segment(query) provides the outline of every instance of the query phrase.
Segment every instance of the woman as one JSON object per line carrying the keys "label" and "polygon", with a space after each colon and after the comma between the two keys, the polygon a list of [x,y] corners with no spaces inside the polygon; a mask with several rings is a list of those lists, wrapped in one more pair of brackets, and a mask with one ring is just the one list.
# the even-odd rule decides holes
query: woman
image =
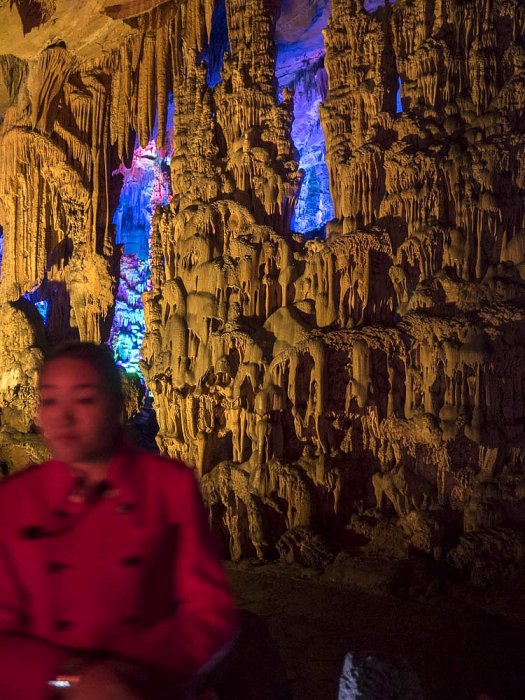
{"label": "woman", "polygon": [[39,426],[53,459],[4,480],[0,485],[0,699],[5,700],[47,700],[56,696],[75,700],[130,700],[180,697],[189,680],[210,666],[230,645],[236,629],[236,615],[229,588],[209,533],[206,516],[193,474],[184,464],[137,450],[124,443],[120,422],[123,399],[119,373],[107,348],[84,342],[61,348],[45,361],[40,378]]}

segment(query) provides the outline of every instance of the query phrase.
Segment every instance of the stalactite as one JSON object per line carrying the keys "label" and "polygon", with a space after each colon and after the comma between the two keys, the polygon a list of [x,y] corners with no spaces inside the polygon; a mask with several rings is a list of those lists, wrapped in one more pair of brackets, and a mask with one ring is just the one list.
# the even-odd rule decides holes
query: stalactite
{"label": "stalactite", "polygon": [[74,58],[67,50],[59,47],[54,47],[43,50],[37,58],[29,62],[27,81],[27,88],[31,105],[31,124],[33,129],[47,134],[51,132],[56,116],[60,93],[74,64]]}
{"label": "stalactite", "polygon": [[[54,340],[70,336],[105,341],[115,298],[118,256],[111,223],[122,167],[132,159],[135,136],[146,147],[157,123],[157,147],[162,152],[168,127],[173,127],[174,152],[170,164],[172,199],[154,213],[150,238],[151,290],[144,293],[145,333],[141,367],[153,395],[160,427],[159,447],[196,465],[215,520],[229,529],[232,555],[271,556],[275,539],[295,526],[359,525],[393,511],[411,545],[438,554],[443,522],[458,522],[457,509],[464,513],[466,530],[483,526],[481,496],[487,474],[512,499],[524,484],[504,471],[507,463],[523,462],[525,219],[525,145],[521,128],[525,113],[525,10],[519,0],[443,1],[398,0],[367,12],[360,0],[334,0],[325,35],[326,56],[315,63],[324,102],[320,109],[335,216],[323,238],[305,240],[288,230],[302,179],[291,138],[294,99],[288,88],[277,97],[275,35],[280,3],[270,0],[225,0],[229,49],[217,84],[210,88],[208,67],[201,62],[212,31],[213,0],[109,2],[102,4],[104,52],[54,39],[32,56],[0,55],[0,220],[4,241],[0,299],[5,316],[18,330],[5,337],[30,358],[27,373],[4,342],[0,354],[10,379],[0,383],[1,426],[29,435],[30,422],[7,406],[19,407],[12,383],[23,383],[30,398],[42,343],[21,295],[39,295],[51,305],[50,319],[40,331]],[[39,3],[42,11],[26,22],[45,32],[51,5]],[[166,124],[170,92],[176,102],[172,126]],[[402,110],[395,109],[400,81]],[[117,37],[110,42],[110,21]]]}
{"label": "stalactite", "polygon": [[155,68],[156,82],[158,132],[157,137],[157,147],[162,150],[164,143],[166,130],[167,110],[170,68],[169,59],[169,27],[165,25],[159,28],[156,34],[155,41],[155,50],[156,64]]}
{"label": "stalactite", "polygon": [[156,80],[155,67],[156,63],[155,58],[156,45],[155,40],[155,35],[149,32],[144,37],[142,47],[142,52],[138,80],[137,111],[138,122],[137,126],[139,141],[140,145],[145,149],[152,133],[155,115],[155,91],[157,83]]}

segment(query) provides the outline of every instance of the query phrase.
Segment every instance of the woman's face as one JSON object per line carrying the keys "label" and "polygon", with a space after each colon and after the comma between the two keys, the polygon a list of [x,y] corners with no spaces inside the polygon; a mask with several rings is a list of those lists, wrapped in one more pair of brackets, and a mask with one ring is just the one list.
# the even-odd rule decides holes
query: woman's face
{"label": "woman's face", "polygon": [[115,441],[119,426],[119,414],[120,408],[102,384],[102,379],[96,368],[88,362],[81,359],[64,357],[48,362],[41,373],[39,385],[40,391],[40,400],[38,422],[45,440],[51,451],[54,458],[72,465],[79,463],[99,462],[109,457],[115,445]]}

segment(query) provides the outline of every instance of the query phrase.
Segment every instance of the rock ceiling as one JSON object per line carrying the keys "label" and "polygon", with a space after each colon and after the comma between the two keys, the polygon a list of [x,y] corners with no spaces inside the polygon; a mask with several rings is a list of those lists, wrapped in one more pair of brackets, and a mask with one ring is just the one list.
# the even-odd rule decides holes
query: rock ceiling
{"label": "rock ceiling", "polygon": [[[406,553],[414,548],[473,572],[481,580],[504,549],[513,565],[521,556],[520,529],[525,521],[524,438],[524,371],[525,5],[517,0],[398,0],[394,5],[346,0],[295,2],[291,0],[225,0],[229,45],[218,84],[210,88],[201,58],[212,31],[214,0],[94,2],[0,1],[0,217],[4,242],[1,285],[1,454],[16,467],[39,451],[32,429],[35,378],[44,345],[70,336],[103,341],[109,337],[120,262],[112,222],[122,180],[112,174],[131,159],[135,135],[145,148],[158,122],[157,143],[164,143],[169,93],[174,95],[171,201],[154,212],[150,242],[152,289],[143,295],[146,327],[142,370],[152,394],[160,426],[159,447],[196,465],[216,528],[223,533],[233,556],[272,556],[290,541],[299,553],[314,545],[312,529],[328,537],[346,528],[366,536],[373,548]],[[320,51],[315,68],[334,217],[324,238],[307,239],[289,231],[302,179],[292,138],[295,99],[290,89],[276,93],[276,48],[285,45],[288,57],[279,66],[281,85],[293,85],[294,55]],[[24,294],[37,294],[51,305],[45,326]],[[395,104],[401,81],[402,112]]]}

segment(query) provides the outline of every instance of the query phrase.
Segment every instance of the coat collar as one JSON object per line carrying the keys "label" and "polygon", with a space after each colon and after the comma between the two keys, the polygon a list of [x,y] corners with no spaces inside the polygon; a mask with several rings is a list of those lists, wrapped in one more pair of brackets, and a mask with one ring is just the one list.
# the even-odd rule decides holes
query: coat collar
{"label": "coat collar", "polygon": [[[124,442],[120,449],[110,459],[107,476],[104,481],[107,485],[108,492],[114,492],[116,497],[124,500],[129,499],[131,493],[130,489],[132,477],[134,457],[138,454],[138,449]],[[84,504],[72,503],[69,498],[76,488],[76,477],[68,464],[59,460],[52,460],[48,463],[47,476],[47,484],[52,502],[59,504],[59,508],[64,509],[69,512],[81,510]]]}

